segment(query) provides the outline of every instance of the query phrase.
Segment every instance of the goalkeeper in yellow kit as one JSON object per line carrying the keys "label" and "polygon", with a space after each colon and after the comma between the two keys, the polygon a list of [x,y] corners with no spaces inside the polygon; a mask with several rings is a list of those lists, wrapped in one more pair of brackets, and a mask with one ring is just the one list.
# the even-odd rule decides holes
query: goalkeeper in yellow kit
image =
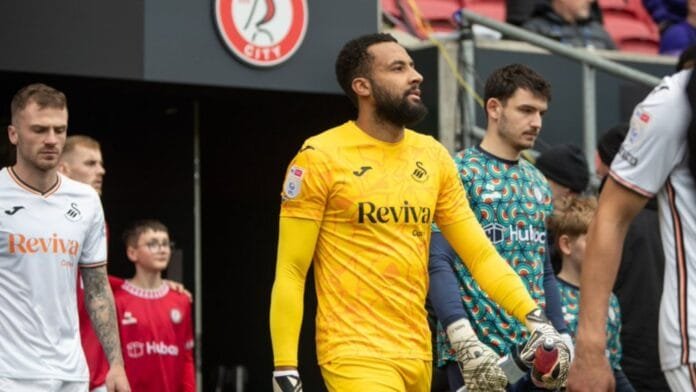
{"label": "goalkeeper in yellow kit", "polygon": [[316,323],[316,341],[319,364],[325,384],[330,391],[429,391],[431,378],[431,340],[424,305],[428,287],[428,257],[431,223],[435,222],[465,263],[478,283],[495,301],[534,331],[558,341],[556,332],[543,318],[519,277],[495,251],[469,207],[453,161],[446,149],[433,138],[404,128],[419,121],[428,113],[420,98],[422,78],[405,49],[389,34],[371,34],[351,40],[343,47],[336,61],[336,73],[339,84],[359,110],[357,118],[306,140],[288,168],[283,186],[276,273],[271,299],[270,322],[275,368],[273,380],[274,391],[302,391],[302,386],[297,368],[297,351],[303,311],[304,286],[308,269],[313,260],[318,304]]}

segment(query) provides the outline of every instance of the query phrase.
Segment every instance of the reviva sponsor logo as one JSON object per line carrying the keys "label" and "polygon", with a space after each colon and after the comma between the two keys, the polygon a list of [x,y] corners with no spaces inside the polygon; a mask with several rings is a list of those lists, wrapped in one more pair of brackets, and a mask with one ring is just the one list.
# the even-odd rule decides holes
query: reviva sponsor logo
{"label": "reviva sponsor logo", "polygon": [[78,241],[65,239],[59,237],[55,233],[50,237],[46,238],[38,237],[27,237],[21,234],[9,234],[9,254],[59,254],[77,256],[79,251],[80,245]]}
{"label": "reviva sponsor logo", "polygon": [[358,202],[358,222],[362,224],[368,221],[371,223],[432,223],[432,217],[431,209],[428,207],[410,206],[408,201],[404,201],[403,205],[399,206],[378,206],[371,202]]}

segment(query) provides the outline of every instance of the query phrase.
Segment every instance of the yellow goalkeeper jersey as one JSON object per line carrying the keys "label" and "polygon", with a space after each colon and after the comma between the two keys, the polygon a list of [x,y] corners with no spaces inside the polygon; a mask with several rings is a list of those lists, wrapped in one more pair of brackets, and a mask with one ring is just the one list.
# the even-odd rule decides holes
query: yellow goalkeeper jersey
{"label": "yellow goalkeeper jersey", "polygon": [[475,219],[469,207],[453,161],[446,149],[431,137],[407,130],[401,142],[387,143],[373,138],[358,128],[354,122],[349,122],[308,139],[289,166],[283,186],[281,216],[314,220],[320,222],[320,230],[313,261],[318,303],[316,322],[316,338],[319,364],[343,356],[358,356],[431,359],[430,334],[424,307],[428,286],[428,257],[431,222],[444,226],[467,219]]}

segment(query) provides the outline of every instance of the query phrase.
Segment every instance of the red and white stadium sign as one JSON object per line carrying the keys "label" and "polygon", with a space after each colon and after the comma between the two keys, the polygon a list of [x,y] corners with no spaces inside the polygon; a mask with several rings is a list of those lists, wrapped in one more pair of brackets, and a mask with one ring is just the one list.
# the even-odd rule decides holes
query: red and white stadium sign
{"label": "red and white stadium sign", "polygon": [[295,53],[300,46],[304,38],[307,26],[308,13],[306,0],[216,0],[215,11],[217,26],[224,41],[238,59],[249,64],[265,67],[274,66],[286,61]]}

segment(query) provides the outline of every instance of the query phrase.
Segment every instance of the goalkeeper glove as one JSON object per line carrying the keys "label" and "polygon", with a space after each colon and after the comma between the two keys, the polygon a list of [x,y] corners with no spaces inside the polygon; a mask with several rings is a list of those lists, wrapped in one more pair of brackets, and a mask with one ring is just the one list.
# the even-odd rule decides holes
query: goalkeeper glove
{"label": "goalkeeper glove", "polygon": [[561,340],[565,343],[569,350],[570,358],[571,363],[574,357],[574,345],[573,340],[569,333],[567,332],[562,332],[564,333],[560,333]]}
{"label": "goalkeeper glove", "polygon": [[302,392],[303,390],[302,383],[299,374],[297,370],[283,370],[279,371],[273,371],[273,392]]}
{"label": "goalkeeper glove", "polygon": [[520,353],[520,358],[530,366],[530,368],[534,366],[535,358],[537,351],[543,345],[545,346],[547,351],[557,350],[557,355],[553,364],[542,372],[532,369],[532,380],[534,384],[542,388],[554,390],[565,386],[570,365],[570,350],[559,334],[544,315],[539,308],[526,315],[527,327],[531,332],[531,336],[523,348]]}
{"label": "goalkeeper glove", "polygon": [[466,388],[467,392],[488,391],[504,391],[507,384],[507,379],[503,371],[498,365],[499,357],[486,345],[479,341],[468,320],[464,319],[460,319],[449,325],[446,329],[449,341],[457,359],[457,363],[461,372]]}

